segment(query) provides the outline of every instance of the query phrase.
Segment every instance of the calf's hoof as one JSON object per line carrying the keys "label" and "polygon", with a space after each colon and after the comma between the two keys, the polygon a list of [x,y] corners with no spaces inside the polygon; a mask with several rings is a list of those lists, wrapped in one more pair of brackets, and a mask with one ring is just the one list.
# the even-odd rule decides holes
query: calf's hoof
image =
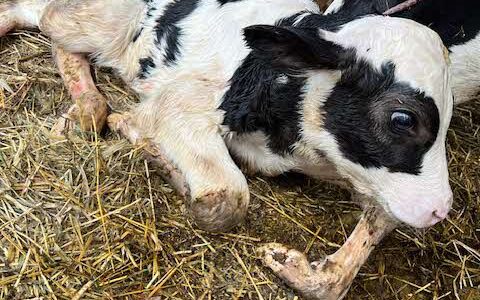
{"label": "calf's hoof", "polygon": [[246,215],[249,202],[249,194],[244,192],[235,192],[224,189],[219,191],[212,192],[201,195],[194,198],[189,203],[188,208],[196,224],[200,229],[211,232],[224,232],[229,230],[243,221]]}
{"label": "calf's hoof", "polygon": [[103,129],[106,123],[109,110],[107,103],[105,99],[100,93],[87,91],[78,98],[76,100],[76,104],[78,107],[78,119],[80,126],[83,131],[88,131],[100,133]]}
{"label": "calf's hoof", "polygon": [[336,300],[343,299],[348,291],[355,275],[355,273],[343,269],[341,263],[335,260],[332,256],[328,256],[320,261],[310,263],[307,258],[303,253],[276,243],[271,243],[258,248],[258,254],[263,261],[264,265],[268,267],[280,278],[291,287],[299,292],[305,299],[318,300]]}
{"label": "calf's hoof", "polygon": [[75,104],[70,107],[67,113],[63,114],[52,127],[51,132],[54,136],[65,136],[74,130],[76,124],[79,124],[82,131],[93,132],[100,133],[105,126],[109,110],[107,103],[104,97],[97,92],[86,92],[78,97]]}

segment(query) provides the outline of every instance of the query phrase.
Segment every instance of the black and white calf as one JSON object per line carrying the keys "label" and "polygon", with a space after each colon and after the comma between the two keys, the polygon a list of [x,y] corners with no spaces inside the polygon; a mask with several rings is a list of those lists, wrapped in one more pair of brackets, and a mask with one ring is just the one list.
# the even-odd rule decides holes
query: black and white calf
{"label": "black and white calf", "polygon": [[332,13],[336,16],[343,15],[350,17],[372,14],[390,14],[396,17],[408,18],[427,26],[439,34],[450,53],[451,65],[451,84],[454,95],[455,103],[459,104],[473,99],[480,94],[480,18],[478,14],[480,10],[480,1],[474,0],[460,0],[456,1],[444,0],[334,0],[327,10],[327,14]]}
{"label": "black and white calf", "polygon": [[[198,226],[211,231],[225,230],[239,223],[245,216],[249,200],[247,181],[240,169],[274,176],[292,169],[320,179],[348,181],[357,192],[379,204],[387,213],[368,211],[351,239],[321,270],[332,275],[329,282],[337,286],[329,290],[329,298],[344,295],[352,279],[371,250],[387,230],[390,217],[415,227],[431,226],[445,218],[451,206],[452,194],[448,180],[445,140],[453,105],[446,51],[438,35],[428,28],[410,20],[380,16],[354,17],[320,15],[317,6],[309,0],[243,1],[197,0],[69,0],[23,0],[0,5],[0,34],[16,27],[37,26],[57,44],[56,59],[76,104],[67,116],[79,119],[83,128],[98,129],[103,124],[106,109],[88,73],[88,64],[79,53],[91,54],[99,65],[113,67],[139,95],[143,102],[127,115],[113,115],[108,119],[110,126],[120,131],[134,143],[146,145],[145,151],[158,166],[166,179],[186,198],[189,209]],[[294,255],[283,262],[270,261],[269,265],[292,285],[308,295],[318,296],[322,287],[302,288],[306,281],[292,273],[282,273],[283,267],[300,255]],[[264,255],[271,258],[273,252],[284,250],[267,248]]]}

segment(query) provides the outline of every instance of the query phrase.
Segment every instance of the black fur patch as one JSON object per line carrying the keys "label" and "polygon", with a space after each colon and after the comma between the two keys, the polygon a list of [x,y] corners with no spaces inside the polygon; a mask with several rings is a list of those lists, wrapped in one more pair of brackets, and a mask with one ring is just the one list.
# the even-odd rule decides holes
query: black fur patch
{"label": "black fur patch", "polygon": [[[191,14],[198,7],[199,0],[175,0],[167,5],[162,15],[156,20],[156,24],[153,31],[155,35],[155,43],[159,49],[164,44],[165,52],[162,64],[169,66],[175,63],[180,52],[180,44],[179,39],[182,34],[182,30],[177,24]],[[146,79],[151,69],[157,67],[152,57],[148,57],[140,59],[140,72],[137,76],[142,79]],[[156,10],[151,0],[144,0],[148,5],[146,17],[151,18]],[[135,34],[133,41],[135,42],[142,33],[143,27]]]}
{"label": "black fur patch", "polygon": [[144,29],[144,27],[141,27],[135,34],[132,40],[133,43],[135,43],[141,35]]}
{"label": "black fur patch", "polygon": [[[476,0],[460,0],[456,1],[446,0],[421,0],[413,7],[405,11],[393,15],[393,16],[411,19],[431,28],[438,33],[447,47],[465,43],[477,36],[480,31],[480,18],[478,14],[480,11],[480,1]],[[381,14],[389,8],[393,7],[406,0],[344,0],[343,6],[336,12],[330,15],[329,20],[334,20],[330,24],[341,24],[360,17],[371,14]],[[331,26],[325,27],[329,30],[333,30],[336,28]],[[320,19],[313,15],[313,19]],[[320,18],[324,23],[325,20]],[[314,21],[318,24],[318,20]]]}
{"label": "black fur patch", "polygon": [[[291,153],[292,145],[299,140],[300,120],[299,110],[303,97],[303,89],[306,78],[305,71],[313,69],[335,69],[339,62],[338,58],[343,53],[343,48],[320,37],[317,30],[311,29],[300,29],[289,26],[276,26],[258,25],[245,28],[245,38],[248,45],[253,49],[236,71],[230,81],[230,88],[224,96],[223,102],[220,108],[225,111],[224,124],[229,126],[230,130],[239,133],[261,131],[266,134],[269,140],[268,145],[274,153],[280,154]],[[293,17],[284,20],[279,24],[290,25],[294,21]]]}
{"label": "black fur patch", "polygon": [[[429,27],[438,33],[447,47],[460,44],[463,44],[476,37],[480,31],[480,0],[459,0],[455,1],[447,0],[422,0],[409,10],[397,14],[394,16],[412,19]],[[398,0],[394,0],[393,2],[398,2]]]}
{"label": "black fur patch", "polygon": [[140,79],[144,79],[147,77],[149,70],[155,68],[155,64],[153,60],[153,58],[150,57],[146,58],[140,59],[139,64],[140,62],[140,70],[139,77]]}
{"label": "black fur patch", "polygon": [[[230,88],[225,95],[220,108],[225,111],[224,124],[229,126],[230,130],[241,134],[258,131],[264,132],[269,138],[269,146],[275,153],[282,154],[291,152],[291,147],[299,138],[299,104],[302,99],[302,89],[305,77],[283,75],[282,70],[274,69],[269,61],[262,56],[251,53],[233,75]],[[277,79],[282,76],[289,82],[283,83]]]}
{"label": "black fur patch", "polygon": [[254,25],[244,29],[244,34],[247,45],[255,51],[257,55],[264,55],[273,67],[299,70],[316,69],[335,69],[339,63],[339,54],[343,51],[342,47],[330,41],[321,38],[318,33],[318,29],[308,28],[297,28],[289,26],[280,26]]}
{"label": "black fur patch", "polygon": [[224,4],[230,3],[242,1],[243,0],[217,0],[217,1],[220,5],[221,6],[226,5]]}
{"label": "black fur patch", "polygon": [[154,31],[156,34],[156,43],[159,44],[165,40],[165,49],[164,64],[169,65],[174,64],[179,53],[179,39],[182,33],[182,29],[178,27],[178,23],[187,17],[195,10],[198,5],[199,0],[177,0],[167,5],[162,16],[158,18]]}
{"label": "black fur patch", "polygon": [[[145,79],[149,73],[150,69],[155,68],[155,64],[152,57],[145,57],[147,58],[142,58],[139,60],[140,70],[138,77],[141,79]],[[147,7],[147,11],[146,16],[147,19],[152,17],[154,12],[155,10],[156,12],[156,7],[152,5],[153,0],[143,0],[145,3]],[[141,35],[142,34],[144,29],[144,26],[143,21],[133,38],[132,42],[135,43]]]}
{"label": "black fur patch", "polygon": [[344,0],[345,2],[341,8],[335,13],[326,15],[314,14],[306,16],[298,22],[297,27],[308,28],[320,28],[325,30],[334,32],[338,31],[341,27],[347,23],[365,15],[372,14],[376,13],[377,9],[374,5],[374,1],[370,0]]}
{"label": "black fur patch", "polygon": [[[395,81],[394,71],[395,67],[391,63],[383,65],[381,72],[377,71],[365,61],[356,59],[352,53],[352,60],[345,60],[345,67],[340,80],[327,100],[323,109],[325,113],[325,127],[336,139],[344,157],[367,168],[375,168],[386,167],[392,172],[401,172],[413,174],[418,174],[422,166],[423,155],[428,151],[436,140],[439,128],[439,112],[433,100],[403,83]],[[390,117],[394,110],[407,110],[414,114],[417,123],[411,131],[399,133],[392,130],[390,123]]]}

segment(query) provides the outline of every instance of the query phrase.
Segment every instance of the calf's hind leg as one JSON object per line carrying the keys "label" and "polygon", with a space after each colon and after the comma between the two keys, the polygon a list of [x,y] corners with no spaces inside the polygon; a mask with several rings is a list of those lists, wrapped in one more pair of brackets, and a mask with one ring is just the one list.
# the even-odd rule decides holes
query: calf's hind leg
{"label": "calf's hind leg", "polygon": [[[90,66],[87,60],[83,55],[70,53],[55,45],[53,48],[54,56],[60,72],[69,92],[75,103],[62,117],[55,125],[52,130],[56,134],[63,134],[70,126],[70,121],[75,120],[79,121],[80,125],[83,130],[92,131],[94,130],[101,131],[106,121],[107,109],[107,104],[104,98],[97,89],[93,81],[90,71]],[[22,0],[18,1],[13,1],[0,4],[0,36],[4,35],[13,29],[37,27],[43,15],[49,4],[58,6],[59,1],[37,0]],[[63,30],[58,27],[57,32]]]}
{"label": "calf's hind leg", "polygon": [[348,291],[356,275],[375,247],[382,239],[386,235],[395,227],[395,223],[391,220],[381,208],[367,208],[364,212],[361,219],[343,246],[333,254],[320,261],[309,263],[304,253],[274,243],[266,245],[259,249],[260,255],[267,266],[290,286],[302,294],[306,299],[325,300],[335,300],[342,299]]}
{"label": "calf's hind leg", "polygon": [[[61,135],[68,130],[72,120],[77,120],[83,130],[100,132],[105,124],[108,111],[107,102],[97,89],[92,79],[89,63],[83,54],[72,54],[77,53],[94,54],[99,64],[114,67],[120,74],[131,73],[131,63],[124,66],[120,63],[125,52],[130,44],[131,38],[141,17],[145,2],[138,0],[54,0],[43,8],[38,26],[43,32],[53,39],[58,46],[54,52],[56,61],[66,85],[75,103],[70,109],[57,123],[52,130],[56,134]],[[115,65],[110,64],[115,61]]]}
{"label": "calf's hind leg", "polygon": [[108,106],[106,100],[96,87],[93,81],[88,60],[81,54],[75,54],[65,51],[62,47],[54,46],[54,55],[57,66],[67,88],[75,104],[59,119],[52,129],[52,133],[56,135],[62,135],[71,129],[72,121],[78,121],[82,130],[100,132],[104,127],[108,113]]}

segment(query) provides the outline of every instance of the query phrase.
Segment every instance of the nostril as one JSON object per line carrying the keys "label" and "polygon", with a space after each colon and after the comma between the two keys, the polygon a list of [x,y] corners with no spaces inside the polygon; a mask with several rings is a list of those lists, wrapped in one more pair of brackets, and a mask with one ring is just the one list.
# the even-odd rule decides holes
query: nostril
{"label": "nostril", "polygon": [[445,219],[448,215],[448,211],[442,211],[434,210],[432,213],[433,216],[441,220]]}

